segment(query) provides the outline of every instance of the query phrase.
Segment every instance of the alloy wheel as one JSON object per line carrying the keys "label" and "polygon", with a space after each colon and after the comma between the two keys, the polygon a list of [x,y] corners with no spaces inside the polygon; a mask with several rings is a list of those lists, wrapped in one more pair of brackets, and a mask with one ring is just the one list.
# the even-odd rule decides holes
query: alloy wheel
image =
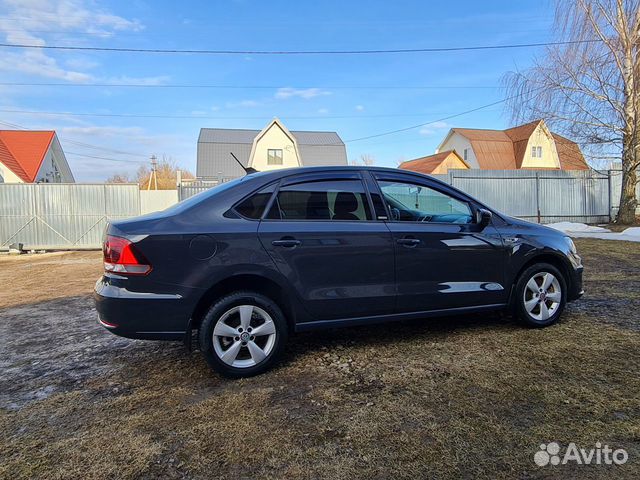
{"label": "alloy wheel", "polygon": [[562,292],[559,280],[551,273],[542,271],[535,274],[530,278],[525,287],[523,295],[524,305],[525,310],[534,320],[541,321],[546,321],[557,311],[561,304],[562,296]]}
{"label": "alloy wheel", "polygon": [[263,309],[254,305],[239,305],[230,309],[219,318],[213,330],[213,345],[216,355],[227,365],[238,368],[248,368],[259,364],[266,359],[274,348],[277,334],[275,324],[271,316]]}

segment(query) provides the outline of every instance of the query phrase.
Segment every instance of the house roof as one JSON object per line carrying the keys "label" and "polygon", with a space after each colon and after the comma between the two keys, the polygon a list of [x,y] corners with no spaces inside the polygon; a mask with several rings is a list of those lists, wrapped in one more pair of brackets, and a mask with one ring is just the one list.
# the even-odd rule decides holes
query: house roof
{"label": "house roof", "polygon": [[[200,178],[216,177],[220,176],[232,178],[244,175],[244,171],[229,154],[233,152],[243,166],[249,166],[254,139],[260,134],[261,130],[240,129],[201,128],[198,141],[196,175]],[[288,131],[295,138],[300,158],[304,166],[336,165],[347,165],[346,147],[336,132],[324,131]]]}
{"label": "house roof", "polygon": [[412,160],[406,161],[399,165],[399,169],[404,169],[426,174],[430,174],[448,157],[452,154],[456,156],[461,162],[465,163],[459,155],[453,150],[447,150],[442,152]]}
{"label": "house roof", "polygon": [[562,170],[579,170],[588,168],[583,155],[578,145],[574,142],[558,134],[552,133],[555,141]]}
{"label": "house roof", "polygon": [[[480,168],[485,169],[521,169],[526,152],[529,139],[533,133],[543,121],[537,120],[532,122],[504,130],[469,129],[463,128],[453,128],[447,138],[454,132],[458,133],[467,138],[471,144]],[[574,142],[559,135],[551,133],[555,140],[561,168],[568,170],[578,170],[589,169],[578,145]]]}
{"label": "house roof", "polygon": [[[261,130],[239,129],[201,128],[198,143],[222,143],[245,144],[252,144],[256,136],[260,134]],[[299,145],[345,145],[336,132],[326,131],[290,131],[291,134],[295,136],[296,140]]]}
{"label": "house roof", "polygon": [[55,135],[55,131],[32,131],[10,130],[0,130],[0,161],[22,180],[28,183],[34,182],[47,152]]}

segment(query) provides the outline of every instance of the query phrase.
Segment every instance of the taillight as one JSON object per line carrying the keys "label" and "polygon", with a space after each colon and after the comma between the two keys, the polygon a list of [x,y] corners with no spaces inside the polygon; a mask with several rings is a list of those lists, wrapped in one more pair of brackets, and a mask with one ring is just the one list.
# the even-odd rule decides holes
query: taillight
{"label": "taillight", "polygon": [[107,235],[103,245],[104,268],[106,272],[110,272],[128,275],[146,275],[153,269],[144,256],[137,250],[132,242],[124,238]]}

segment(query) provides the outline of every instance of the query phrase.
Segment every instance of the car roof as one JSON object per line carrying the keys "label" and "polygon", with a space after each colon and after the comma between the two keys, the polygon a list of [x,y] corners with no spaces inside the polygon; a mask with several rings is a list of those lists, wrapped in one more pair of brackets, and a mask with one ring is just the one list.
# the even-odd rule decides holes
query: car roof
{"label": "car roof", "polygon": [[318,166],[286,168],[269,171],[265,171],[248,174],[245,178],[257,178],[270,180],[303,173],[342,172],[373,171],[407,174],[422,177],[427,176],[416,172],[396,169],[398,168],[371,166],[351,166]]}

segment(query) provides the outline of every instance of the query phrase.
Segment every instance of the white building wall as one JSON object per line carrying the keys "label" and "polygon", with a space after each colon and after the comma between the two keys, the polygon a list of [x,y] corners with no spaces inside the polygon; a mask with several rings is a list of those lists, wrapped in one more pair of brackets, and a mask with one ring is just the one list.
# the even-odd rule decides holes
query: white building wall
{"label": "white building wall", "polygon": [[[480,168],[472,147],[470,142],[467,138],[456,132],[453,132],[438,149],[436,153],[449,150],[455,150],[461,158],[463,158],[471,168]],[[464,158],[464,152],[467,148],[467,159]]]}
{"label": "white building wall", "polygon": [[70,170],[62,149],[56,135],[54,138],[47,152],[36,177],[35,182],[60,183],[74,183],[75,181]]}
{"label": "white building wall", "polygon": [[[277,169],[297,167],[301,165],[296,146],[294,142],[276,122],[273,122],[265,133],[257,140],[253,152],[253,156],[250,160],[249,165],[259,171],[275,170]],[[283,153],[283,161],[282,165],[268,165],[267,158],[269,149],[281,149]]]}
{"label": "white building wall", "polygon": [[[559,159],[555,145],[555,141],[548,130],[541,123],[532,134],[529,139],[523,159],[521,168],[560,168],[560,164]],[[541,147],[542,151],[542,157],[533,157],[532,147]]]}
{"label": "white building wall", "polygon": [[4,164],[0,163],[0,183],[25,183],[7,167]]}

